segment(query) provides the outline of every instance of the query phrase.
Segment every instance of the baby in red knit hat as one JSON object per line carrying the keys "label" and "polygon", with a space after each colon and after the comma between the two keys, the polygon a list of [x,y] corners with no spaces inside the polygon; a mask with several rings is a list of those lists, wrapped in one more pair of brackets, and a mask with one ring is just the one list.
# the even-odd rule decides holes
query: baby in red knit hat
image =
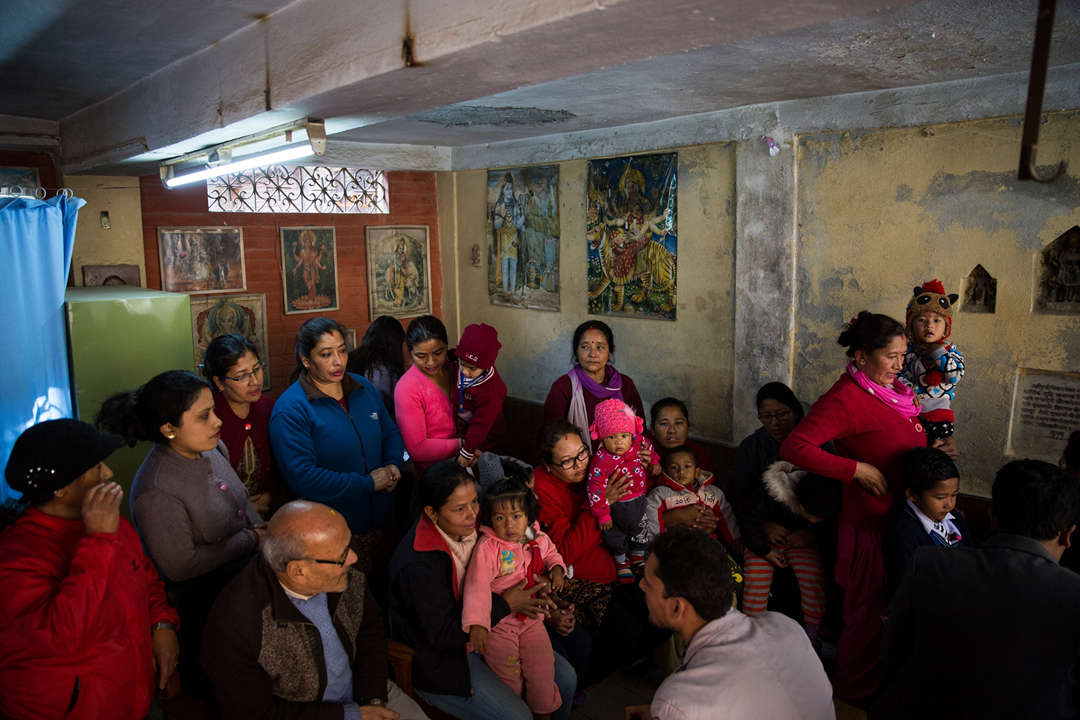
{"label": "baby in red knit hat", "polygon": [[454,352],[458,368],[457,380],[458,400],[456,427],[461,443],[458,461],[462,467],[470,467],[476,463],[476,457],[483,452],[500,450],[508,438],[508,431],[503,414],[503,404],[507,394],[507,389],[494,364],[501,346],[496,329],[486,324],[473,324],[466,327]]}
{"label": "baby in red knit hat", "polygon": [[[588,505],[600,525],[602,539],[615,560],[618,580],[623,583],[633,583],[632,566],[644,566],[644,553],[649,537],[649,527],[646,512],[646,493],[648,489],[648,474],[655,478],[661,472],[659,456],[649,441],[642,435],[643,422],[624,401],[612,397],[596,406],[594,423],[589,429],[594,440],[602,439],[590,463],[587,484]],[[613,475],[620,470],[625,471],[630,481],[629,493],[613,505],[609,505],[606,495],[607,486]],[[645,453],[650,457],[648,472],[639,456]]]}
{"label": "baby in red knit hat", "polygon": [[954,414],[951,408],[955,386],[964,373],[963,356],[953,344],[946,342],[952,331],[952,308],[959,297],[956,293],[947,295],[941,282],[935,279],[913,289],[914,294],[907,307],[905,320],[909,343],[903,366],[903,379],[914,391],[920,402],[920,418],[931,441],[944,439],[954,434]]}

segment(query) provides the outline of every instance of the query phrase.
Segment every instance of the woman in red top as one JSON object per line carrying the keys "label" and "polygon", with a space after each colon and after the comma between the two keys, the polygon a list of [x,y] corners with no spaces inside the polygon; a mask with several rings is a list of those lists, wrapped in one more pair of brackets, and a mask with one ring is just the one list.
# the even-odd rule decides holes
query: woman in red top
{"label": "woman in red top", "polygon": [[[667,639],[668,633],[650,625],[643,595],[635,585],[616,584],[614,561],[602,542],[596,518],[589,512],[585,491],[585,481],[590,455],[576,426],[565,420],[555,420],[545,424],[537,434],[537,448],[542,463],[535,469],[534,488],[539,500],[541,528],[552,540],[568,567],[568,579],[561,596],[575,605],[575,616],[593,637],[593,648],[588,665],[579,680],[579,687],[587,687],[602,679],[629,660],[643,656]],[[615,503],[629,492],[629,479],[626,470],[617,470],[608,481],[606,495],[609,503]]]}
{"label": "woman in red top", "polygon": [[123,493],[104,460],[124,442],[119,436],[101,434],[89,424],[69,419],[45,421],[27,429],[16,442],[5,470],[6,481],[31,505],[0,537],[0,689],[0,716],[34,720],[50,718],[139,720],[149,713],[155,687],[163,688],[176,667],[179,649],[175,630],[179,617],[166,600],[164,588],[132,525],[118,514]]}
{"label": "woman in red top", "polygon": [[621,375],[610,363],[615,351],[613,334],[608,324],[598,321],[588,321],[578,326],[573,335],[572,348],[574,365],[568,373],[560,377],[552,384],[544,404],[544,421],[567,420],[578,427],[586,446],[593,451],[589,428],[594,422],[595,407],[603,400],[614,397],[622,400],[633,408],[638,417],[645,418],[644,407],[635,384],[629,376]]}
{"label": "woman in red top", "polygon": [[[822,395],[781,446],[781,458],[807,471],[841,480],[844,484],[843,506],[838,529],[839,543],[835,581],[845,589],[843,617],[845,625],[839,641],[834,687],[836,697],[846,700],[859,700],[875,693],[883,673],[880,652],[882,617],[886,612],[881,538],[895,499],[902,491],[900,472],[901,458],[907,450],[927,445],[925,432],[919,420],[913,392],[899,380],[906,348],[905,327],[890,317],[863,311],[845,327],[838,340],[852,361],[831,389]],[[820,447],[832,440],[835,454]]]}
{"label": "woman in red top", "polygon": [[269,438],[269,422],[274,403],[274,399],[262,393],[265,366],[260,360],[257,346],[245,336],[235,333],[217,337],[211,341],[204,355],[203,374],[215,385],[214,400],[215,413],[222,423],[221,437],[237,475],[247,490],[252,504],[264,520],[268,519],[272,508],[280,507],[284,501],[280,473],[275,466]]}

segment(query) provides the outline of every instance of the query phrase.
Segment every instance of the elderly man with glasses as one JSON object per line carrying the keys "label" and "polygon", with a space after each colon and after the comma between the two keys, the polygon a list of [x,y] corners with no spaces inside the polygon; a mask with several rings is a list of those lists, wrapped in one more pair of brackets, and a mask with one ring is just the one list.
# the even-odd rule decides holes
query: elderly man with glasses
{"label": "elderly man with glasses", "polygon": [[353,567],[357,558],[350,546],[351,533],[343,516],[325,505],[296,500],[283,506],[270,521],[259,555],[223,590],[213,608],[204,634],[202,660],[224,720],[263,717],[317,717],[372,720],[419,719],[427,717],[388,677],[388,658],[381,611],[368,589],[365,576]]}

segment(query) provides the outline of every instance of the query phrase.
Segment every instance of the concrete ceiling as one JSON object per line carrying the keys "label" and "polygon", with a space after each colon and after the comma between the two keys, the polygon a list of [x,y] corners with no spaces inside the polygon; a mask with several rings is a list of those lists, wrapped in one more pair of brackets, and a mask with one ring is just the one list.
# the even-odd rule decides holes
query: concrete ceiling
{"label": "concrete ceiling", "polygon": [[[10,0],[0,5],[0,145],[29,147],[54,132],[63,171],[145,174],[161,160],[307,116],[327,118],[331,149],[362,145],[456,148],[614,128],[767,103],[886,90],[1018,73],[1029,68],[1037,0],[548,0],[455,0],[186,0],[170,3],[141,0]],[[1080,64],[1080,0],[1059,0],[1051,65]],[[407,39],[415,62],[406,64],[403,45]]]}

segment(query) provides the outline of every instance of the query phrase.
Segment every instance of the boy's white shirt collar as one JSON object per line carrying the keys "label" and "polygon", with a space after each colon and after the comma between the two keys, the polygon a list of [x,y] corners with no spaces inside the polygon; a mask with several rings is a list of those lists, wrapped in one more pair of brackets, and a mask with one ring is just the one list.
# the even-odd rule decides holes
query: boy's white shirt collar
{"label": "boy's white shirt collar", "polygon": [[[927,516],[914,504],[912,500],[907,499],[907,504],[913,511],[927,534],[932,534],[935,523]],[[946,536],[954,533],[959,535],[959,530],[952,521],[954,517],[950,511],[940,523],[945,528]]]}

